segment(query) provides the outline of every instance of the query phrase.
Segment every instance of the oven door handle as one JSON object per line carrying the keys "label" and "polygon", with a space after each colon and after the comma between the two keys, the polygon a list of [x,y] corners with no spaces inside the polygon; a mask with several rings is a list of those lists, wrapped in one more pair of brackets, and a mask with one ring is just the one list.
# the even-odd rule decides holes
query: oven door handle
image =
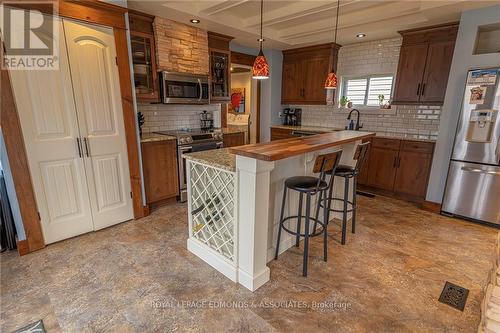
{"label": "oven door handle", "polygon": [[187,146],[183,147],[179,147],[179,151],[182,153],[188,151],[190,151],[194,148],[191,146]]}
{"label": "oven door handle", "polygon": [[198,80],[199,90],[199,96],[198,101],[202,101],[201,100],[203,96],[203,89],[202,84],[200,79],[198,77],[197,82]]}

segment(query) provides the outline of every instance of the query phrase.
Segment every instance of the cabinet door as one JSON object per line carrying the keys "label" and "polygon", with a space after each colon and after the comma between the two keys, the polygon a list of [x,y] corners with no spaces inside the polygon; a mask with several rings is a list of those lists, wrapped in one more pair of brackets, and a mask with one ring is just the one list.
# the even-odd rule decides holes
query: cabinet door
{"label": "cabinet door", "polygon": [[229,147],[240,146],[245,144],[245,132],[240,132],[236,133],[224,134],[223,138],[224,146],[225,148]]}
{"label": "cabinet door", "polygon": [[446,41],[442,42],[435,42],[430,44],[428,49],[427,60],[421,91],[420,101],[429,102],[438,102],[442,103],[444,100],[454,49],[455,43],[454,41]]}
{"label": "cabinet door", "polygon": [[85,141],[85,167],[95,230],[107,227],[133,218],[133,213],[129,167],[122,106],[113,29],[107,27],[74,22],[69,20],[63,20],[71,73],[74,91],[76,111],[81,134]]}
{"label": "cabinet door", "polygon": [[146,194],[146,199],[148,204],[174,197],[178,195],[178,168],[176,142],[175,140],[170,140],[166,141],[142,143],[142,154],[145,190]]}
{"label": "cabinet door", "polygon": [[285,139],[292,138],[292,131],[291,129],[277,128],[271,128],[271,141]]}
{"label": "cabinet door", "polygon": [[304,80],[298,80],[304,82],[304,99],[306,103],[321,104],[326,104],[326,91],[324,87],[325,80],[328,74],[330,61],[328,56],[318,56],[316,57],[304,59],[303,66],[303,70]]}
{"label": "cabinet door", "polygon": [[[371,153],[371,143],[368,149],[367,154],[364,161],[363,165],[362,165],[357,179],[358,183],[359,184],[363,185],[367,185],[368,184],[369,166],[369,161]],[[363,140],[363,143],[368,142],[372,143],[372,139],[367,139]]]}
{"label": "cabinet door", "polygon": [[226,101],[230,100],[230,52],[225,50],[215,49],[210,49],[210,61],[211,95],[212,100],[222,101]]}
{"label": "cabinet door", "polygon": [[398,152],[397,150],[389,150],[377,147],[372,147],[371,149],[369,163],[368,185],[381,189],[391,191],[393,190]]}
{"label": "cabinet door", "polygon": [[285,58],[283,62],[282,83],[282,103],[286,104],[287,103],[299,102],[303,100],[303,79],[298,79],[302,77],[302,72],[303,66],[301,62],[295,59],[289,59]]}
{"label": "cabinet door", "polygon": [[401,151],[399,155],[399,159],[394,186],[394,192],[399,193],[406,194],[418,197],[424,198],[426,193],[427,183],[431,164],[432,154],[407,151]]}
{"label": "cabinet door", "polygon": [[400,57],[399,61],[393,100],[396,102],[419,102],[420,93],[422,88],[422,82],[426,61],[428,44],[418,44],[416,45],[405,45],[401,47]]}

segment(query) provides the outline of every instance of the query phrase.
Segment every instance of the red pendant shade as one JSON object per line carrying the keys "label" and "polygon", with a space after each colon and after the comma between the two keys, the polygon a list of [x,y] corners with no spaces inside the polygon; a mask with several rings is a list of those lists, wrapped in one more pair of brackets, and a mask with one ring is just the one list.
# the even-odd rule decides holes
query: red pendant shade
{"label": "red pendant shade", "polygon": [[261,50],[255,60],[253,65],[252,72],[252,77],[255,79],[265,79],[269,78],[269,65],[262,51],[263,50]]}
{"label": "red pendant shade", "polygon": [[337,79],[336,75],[333,71],[329,73],[327,77],[324,85],[325,89],[336,89],[337,87]]}

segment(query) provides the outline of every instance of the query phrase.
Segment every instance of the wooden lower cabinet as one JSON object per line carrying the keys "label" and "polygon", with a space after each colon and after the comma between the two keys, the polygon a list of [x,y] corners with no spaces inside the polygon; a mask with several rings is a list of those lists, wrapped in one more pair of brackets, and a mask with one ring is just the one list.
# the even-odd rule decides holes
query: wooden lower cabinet
{"label": "wooden lower cabinet", "polygon": [[360,173],[357,183],[370,189],[380,190],[381,193],[392,195],[413,201],[423,201],[425,198],[432,160],[434,147],[434,142],[429,142],[381,138],[376,137],[372,141],[368,157]]}
{"label": "wooden lower cabinet", "polygon": [[141,144],[142,148],[142,155],[144,179],[144,183],[146,195],[146,202],[149,204],[175,197],[179,194],[178,176],[177,147],[175,139],[166,141],[146,142]]}
{"label": "wooden lower cabinet", "polygon": [[239,132],[235,133],[223,134],[223,140],[224,146],[225,148],[230,147],[245,145],[245,132]]}
{"label": "wooden lower cabinet", "polygon": [[271,128],[271,141],[285,139],[294,137],[292,135],[292,131],[291,129],[281,128]]}
{"label": "wooden lower cabinet", "polygon": [[376,147],[372,147],[371,154],[369,162],[368,185],[385,190],[393,190],[396,171],[395,164],[397,160],[399,151],[395,150],[388,150],[381,148]]}

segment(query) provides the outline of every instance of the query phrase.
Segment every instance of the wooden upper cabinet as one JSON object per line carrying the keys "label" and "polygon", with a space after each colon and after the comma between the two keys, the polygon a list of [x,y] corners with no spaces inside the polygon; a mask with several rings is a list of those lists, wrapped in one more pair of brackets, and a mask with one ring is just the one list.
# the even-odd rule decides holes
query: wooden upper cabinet
{"label": "wooden upper cabinet", "polygon": [[283,51],[282,84],[282,104],[326,104],[326,92],[324,88],[324,83],[327,76],[332,67],[336,70],[339,44],[329,43],[309,47],[287,50]]}
{"label": "wooden upper cabinet", "polygon": [[230,101],[230,81],[231,53],[229,48],[229,44],[233,37],[228,36],[208,31],[208,36],[210,76],[211,88],[210,86],[211,96],[211,100],[216,101]]}
{"label": "wooden upper cabinet", "polygon": [[418,44],[416,45],[407,45],[401,47],[398,69],[398,72],[396,76],[396,83],[394,91],[394,100],[402,102],[418,102],[420,94],[426,61],[428,46],[427,44]]}
{"label": "wooden upper cabinet", "polygon": [[129,10],[129,21],[131,38],[132,56],[133,71],[136,96],[139,101],[154,102],[159,102],[159,88],[158,75],[156,61],[156,50],[154,38],[153,24],[154,16],[131,10]]}
{"label": "wooden upper cabinet", "polygon": [[451,62],[453,55],[455,43],[454,41],[446,41],[442,42],[430,43],[427,54],[427,58],[421,91],[420,101],[425,102],[443,102],[447,86],[448,77],[450,72]]}
{"label": "wooden upper cabinet", "polygon": [[407,30],[399,32],[403,37],[394,92],[393,104],[436,104],[438,105],[443,103],[458,29],[458,23],[452,23],[441,25],[418,29]]}

